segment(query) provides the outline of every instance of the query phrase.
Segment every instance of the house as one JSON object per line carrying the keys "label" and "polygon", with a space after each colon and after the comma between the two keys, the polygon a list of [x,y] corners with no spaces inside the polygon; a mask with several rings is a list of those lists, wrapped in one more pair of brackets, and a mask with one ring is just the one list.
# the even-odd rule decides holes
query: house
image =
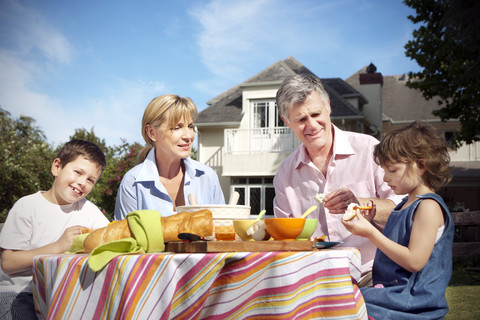
{"label": "house", "polygon": [[[199,113],[195,123],[198,134],[198,160],[212,167],[217,172],[226,199],[234,191],[238,191],[240,195],[239,204],[251,205],[251,214],[256,214],[263,209],[267,210],[267,214],[273,214],[273,200],[274,196],[273,179],[281,162],[301,143],[283,122],[278,112],[275,100],[276,93],[282,82],[287,76],[304,73],[314,74],[294,58],[290,57],[286,59],[278,61],[252,77],[208,101],[208,107]],[[361,70],[345,81],[339,78],[320,78],[329,95],[332,111],[331,118],[333,123],[341,129],[369,134],[381,139],[382,133],[409,122],[406,107],[409,101],[397,100],[395,93],[403,97],[402,92],[398,93],[394,90],[386,92],[394,78],[383,77],[372,64],[369,70]],[[398,110],[407,118],[401,120]],[[414,114],[412,120],[423,118]],[[404,83],[398,82],[404,87]]]}
{"label": "house", "polygon": [[[277,109],[275,99],[276,93],[282,82],[287,76],[303,73],[314,74],[292,57],[277,62],[250,78],[207,102],[209,106],[199,114],[195,122],[198,134],[198,160],[212,167],[217,173],[226,198],[235,190],[241,194],[239,203],[252,206],[252,215],[266,208],[268,214],[273,214],[273,201],[274,195],[273,178],[280,164],[300,143],[282,120]],[[321,79],[330,97],[332,109],[332,123],[343,129],[371,133],[378,133],[365,119],[362,110],[367,101],[360,93],[340,78]]]}

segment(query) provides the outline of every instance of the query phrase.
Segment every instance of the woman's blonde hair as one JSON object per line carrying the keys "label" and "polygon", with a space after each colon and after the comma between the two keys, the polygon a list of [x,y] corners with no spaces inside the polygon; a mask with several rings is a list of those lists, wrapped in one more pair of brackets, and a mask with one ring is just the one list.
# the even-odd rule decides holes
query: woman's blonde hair
{"label": "woman's blonde hair", "polygon": [[389,132],[374,149],[374,156],[376,163],[383,166],[387,163],[392,163],[401,162],[408,163],[410,167],[414,163],[421,169],[425,170],[421,178],[424,184],[433,190],[436,191],[449,182],[451,178],[449,165],[450,159],[447,144],[444,138],[439,136],[431,125],[419,121],[415,121],[409,125]]}
{"label": "woman's blonde hair", "polygon": [[[167,122],[171,127],[175,127],[182,118],[186,116],[191,116],[194,121],[197,115],[197,108],[190,97],[183,97],[173,94],[166,94],[155,98],[148,104],[144,112],[142,120],[142,135],[147,145],[140,151],[139,158],[140,163],[144,161],[150,150],[154,147],[154,143],[147,134],[147,124],[157,129],[162,123]],[[167,116],[167,110],[168,114],[168,119]]]}

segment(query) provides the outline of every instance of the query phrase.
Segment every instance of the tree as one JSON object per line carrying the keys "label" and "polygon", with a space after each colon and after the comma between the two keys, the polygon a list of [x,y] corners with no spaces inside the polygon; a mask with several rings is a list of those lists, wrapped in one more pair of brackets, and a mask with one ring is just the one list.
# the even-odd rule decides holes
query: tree
{"label": "tree", "polygon": [[472,0],[403,0],[406,5],[416,10],[416,16],[407,16],[413,23],[421,25],[413,33],[414,40],[408,41],[405,47],[407,56],[415,60],[422,67],[424,71],[414,73],[410,71],[407,86],[421,90],[426,100],[434,98],[438,99],[439,106],[445,105],[432,113],[443,121],[450,119],[459,119],[462,128],[454,133],[453,142],[457,147],[465,142],[469,144],[480,140],[480,18],[480,1]]}
{"label": "tree", "polygon": [[114,153],[116,157],[112,157],[105,170],[104,174],[104,178],[101,185],[98,188],[102,195],[101,204],[107,215],[112,219],[113,216],[117,192],[125,173],[138,164],[138,154],[141,148],[141,146],[137,143],[129,144],[124,140],[120,146],[116,147]]}
{"label": "tree", "polygon": [[75,139],[88,141],[93,143],[100,147],[101,150],[105,153],[106,157],[108,157],[110,152],[111,152],[110,148],[108,148],[106,144],[105,139],[101,139],[99,138],[95,135],[93,127],[88,132],[85,128],[81,128],[75,129],[75,133],[71,136],[69,137],[70,141]]}
{"label": "tree", "polygon": [[8,212],[13,205],[19,198],[36,192],[40,190],[49,190],[53,181],[53,177],[51,174],[51,165],[55,155],[52,147],[47,143],[46,138],[43,132],[35,126],[35,119],[22,115],[17,119],[13,119],[10,113],[0,107],[0,151],[0,192],[0,222],[4,221]]}

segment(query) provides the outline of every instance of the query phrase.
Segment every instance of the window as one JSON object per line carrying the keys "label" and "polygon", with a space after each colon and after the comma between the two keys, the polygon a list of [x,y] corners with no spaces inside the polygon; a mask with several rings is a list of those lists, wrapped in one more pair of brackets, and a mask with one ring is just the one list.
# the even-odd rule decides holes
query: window
{"label": "window", "polygon": [[275,193],[273,185],[273,177],[255,177],[253,178],[231,178],[230,192],[237,191],[240,195],[238,204],[245,205],[249,205],[251,208],[251,214],[256,214],[265,209],[267,215],[273,215],[273,200],[275,196]]}
{"label": "window", "polygon": [[251,127],[254,128],[285,127],[285,124],[281,118],[277,108],[276,103],[274,99],[270,100],[252,100],[251,105],[251,116],[252,114],[251,123]]}

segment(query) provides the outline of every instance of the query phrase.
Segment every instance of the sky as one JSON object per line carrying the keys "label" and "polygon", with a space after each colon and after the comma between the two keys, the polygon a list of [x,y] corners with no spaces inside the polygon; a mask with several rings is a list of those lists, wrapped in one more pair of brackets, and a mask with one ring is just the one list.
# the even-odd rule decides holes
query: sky
{"label": "sky", "polygon": [[0,0],[0,106],[16,118],[23,114],[36,120],[35,125],[45,133],[48,142],[57,145],[67,142],[76,129],[92,130],[110,146],[120,145],[123,141],[144,143],[141,133],[141,119],[146,105],[154,98],[163,94],[172,93],[192,98],[199,111],[205,109],[209,100],[258,73],[278,61],[292,56],[320,78],[338,77],[345,79],[372,62],[383,75],[394,75],[420,70],[416,62],[405,56],[404,45],[413,38],[412,33],[416,27],[406,16],[416,14],[400,0],[163,0],[88,0],[76,1],[54,0]]}

